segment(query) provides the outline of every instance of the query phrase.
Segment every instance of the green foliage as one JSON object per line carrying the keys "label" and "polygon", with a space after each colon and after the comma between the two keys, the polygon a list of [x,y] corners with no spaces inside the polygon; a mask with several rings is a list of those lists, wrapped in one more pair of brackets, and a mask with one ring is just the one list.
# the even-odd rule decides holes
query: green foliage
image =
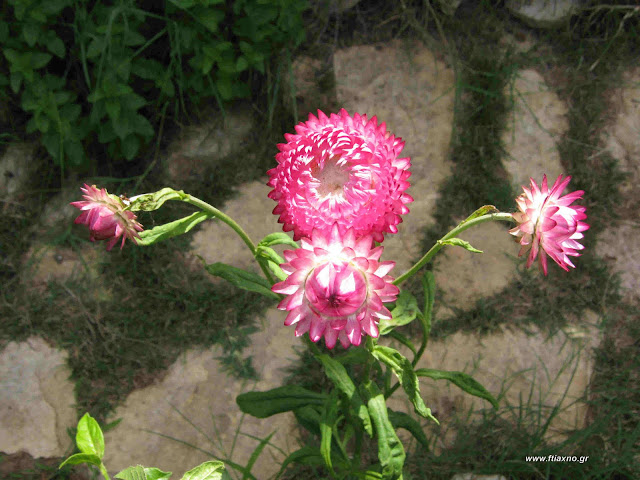
{"label": "green foliage", "polygon": [[95,141],[106,145],[110,156],[132,160],[155,133],[153,112],[170,107],[169,112],[176,116],[187,113],[187,107],[214,98],[218,103],[249,96],[251,71],[264,72],[269,61],[280,49],[298,46],[305,36],[301,15],[306,8],[306,2],[295,0],[239,0],[232,2],[217,0],[174,0],[146,3],[129,0],[109,2],[58,0],[36,0],[29,2],[11,0],[0,12],[0,87],[9,86],[8,92],[0,95],[30,116],[25,133],[39,133],[41,142],[57,165],[77,167],[88,164],[86,149]]}
{"label": "green foliage", "polygon": [[[97,421],[87,413],[79,421],[77,426],[76,445],[81,453],[72,455],[62,462],[59,468],[69,465],[87,464],[97,466],[105,479],[110,480],[106,467],[101,461],[104,456],[105,448],[103,432]],[[184,473],[181,480],[231,480],[226,470],[224,463],[220,461],[207,461]],[[114,478],[121,480],[169,480],[173,472],[165,472],[156,468],[149,468],[138,465],[129,467],[116,474]]]}
{"label": "green foliage", "polygon": [[153,244],[188,232],[201,222],[211,218],[211,215],[205,212],[199,211],[177,220],[163,224],[147,230],[140,232],[140,238],[135,242],[140,246],[148,246]]}
{"label": "green foliage", "polygon": [[264,277],[248,271],[219,262],[205,265],[207,272],[214,276],[221,277],[236,287],[253,292],[259,293],[268,298],[279,299],[279,295],[271,291],[271,285]]}

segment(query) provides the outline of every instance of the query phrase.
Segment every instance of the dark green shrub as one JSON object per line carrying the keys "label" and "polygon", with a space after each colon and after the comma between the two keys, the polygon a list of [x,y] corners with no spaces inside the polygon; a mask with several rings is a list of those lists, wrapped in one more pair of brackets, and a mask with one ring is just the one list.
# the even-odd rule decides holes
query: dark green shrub
{"label": "dark green shrub", "polygon": [[88,162],[85,148],[95,140],[108,146],[108,153],[115,158],[133,159],[141,146],[152,138],[160,113],[185,114],[189,106],[214,97],[221,106],[225,101],[250,96],[250,71],[264,72],[266,63],[280,48],[296,46],[305,38],[301,15],[307,3],[299,0],[170,0],[166,1],[10,0],[0,8],[0,100],[27,113],[26,134],[39,132],[42,143],[57,165],[86,166]]}

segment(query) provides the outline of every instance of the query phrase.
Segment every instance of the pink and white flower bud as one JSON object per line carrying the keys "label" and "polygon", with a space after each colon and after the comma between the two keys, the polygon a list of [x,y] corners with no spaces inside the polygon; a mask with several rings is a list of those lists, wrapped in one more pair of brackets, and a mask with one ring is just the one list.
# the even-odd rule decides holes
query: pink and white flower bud
{"label": "pink and white flower bud", "polygon": [[284,323],[288,326],[296,324],[295,335],[300,336],[307,332],[314,343],[324,336],[327,347],[333,348],[339,338],[343,347],[361,344],[363,334],[376,338],[379,334],[378,325],[380,319],[391,319],[391,313],[382,303],[395,301],[400,289],[392,284],[393,278],[387,274],[396,263],[391,261],[379,261],[384,247],[373,248],[373,239],[371,235],[361,237],[356,240],[354,229],[348,229],[343,236],[337,224],[327,233],[314,229],[310,239],[302,238],[301,248],[283,252],[288,263],[281,265],[283,271],[289,275],[286,280],[273,286],[273,291],[287,296],[279,303],[278,308],[289,312]]}
{"label": "pink and white flower bud", "polygon": [[519,256],[530,250],[526,265],[529,268],[539,253],[540,268],[547,276],[547,255],[563,269],[569,272],[569,266],[576,268],[570,260],[570,256],[580,256],[579,251],[585,247],[577,241],[584,237],[583,233],[590,226],[582,221],[586,218],[586,207],[569,205],[582,197],[584,191],[576,191],[559,197],[570,181],[571,177],[567,176],[564,180],[559,176],[550,190],[547,184],[547,178],[544,174],[541,188],[530,178],[531,185],[530,189],[523,187],[524,193],[515,199],[520,211],[512,214],[518,225],[509,232],[516,237],[522,246]]}
{"label": "pink and white flower bud", "polygon": [[139,232],[144,229],[133,212],[127,210],[123,200],[114,195],[110,194],[104,189],[98,189],[95,185],[91,186],[85,185],[80,189],[84,192],[83,201],[72,202],[71,205],[83,211],[74,223],[79,224],[85,224],[89,228],[91,241],[108,240],[107,248],[109,252],[122,236],[121,250],[127,238],[135,244]]}

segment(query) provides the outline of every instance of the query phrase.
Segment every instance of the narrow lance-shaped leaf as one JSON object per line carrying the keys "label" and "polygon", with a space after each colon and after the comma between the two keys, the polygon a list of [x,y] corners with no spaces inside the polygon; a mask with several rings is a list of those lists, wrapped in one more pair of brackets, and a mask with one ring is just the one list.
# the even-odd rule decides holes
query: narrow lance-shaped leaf
{"label": "narrow lance-shaped leaf", "polygon": [[183,200],[189,196],[182,191],[177,191],[170,188],[164,188],[156,192],[140,195],[130,199],[130,210],[135,211],[143,210],[144,211],[151,211],[159,209],[166,201],[175,200]]}
{"label": "narrow lance-shaped leaf", "polygon": [[452,238],[447,240],[441,241],[443,240],[438,240],[438,243],[445,245],[459,246],[471,252],[476,253],[482,253],[484,252],[474,247],[467,241],[463,240],[459,238]]}
{"label": "narrow lance-shaped leaf", "polygon": [[389,420],[396,429],[403,428],[410,432],[425,449],[429,449],[429,443],[422,427],[418,421],[406,413],[402,412],[397,412],[390,409],[388,411]]}
{"label": "narrow lance-shaped leaf", "polygon": [[258,244],[258,246],[270,247],[281,244],[288,245],[296,249],[300,247],[290,236],[283,232],[275,232],[264,237]]}
{"label": "narrow lance-shaped leaf", "polygon": [[373,356],[386,365],[394,372],[407,395],[413,404],[416,413],[424,417],[439,423],[431,413],[431,409],[427,408],[420,394],[418,378],[410,361],[399,352],[393,348],[377,345],[375,345],[372,350]]}
{"label": "narrow lance-shaped leaf", "polygon": [[324,460],[318,448],[310,446],[304,446],[289,455],[283,462],[280,470],[276,476],[277,480],[291,463],[298,463],[302,465],[315,466],[320,466],[324,465]]}
{"label": "narrow lance-shaped leaf", "polygon": [[338,416],[338,403],[337,390],[334,389],[325,403],[323,407],[320,424],[320,429],[321,439],[320,450],[326,465],[335,477],[331,455],[331,448],[333,433],[333,428]]}
{"label": "narrow lance-shaped leaf", "polygon": [[416,375],[423,377],[428,377],[434,379],[447,379],[466,392],[474,396],[485,399],[491,403],[493,407],[497,409],[499,406],[497,400],[477,381],[467,374],[462,372],[438,370],[424,368],[416,370]]}
{"label": "narrow lance-shaped leaf", "polygon": [[395,430],[388,417],[386,402],[384,396],[373,382],[367,382],[362,388],[362,392],[367,400],[367,406],[375,428],[378,444],[378,456],[382,469],[382,478],[385,480],[395,480],[401,478],[405,458],[405,454],[403,446],[396,434]]}
{"label": "narrow lance-shaped leaf", "polygon": [[153,229],[143,231],[139,233],[140,238],[136,240],[136,244],[140,246],[148,246],[160,241],[166,240],[172,237],[186,233],[203,221],[212,218],[210,214],[203,212],[196,212],[188,216],[178,220],[154,227]]}
{"label": "narrow lance-shaped leaf", "polygon": [[285,263],[284,259],[274,250],[269,247],[258,245],[256,248],[255,256],[256,260],[266,265],[273,274],[281,281],[285,280],[288,276],[280,267],[281,264]]}
{"label": "narrow lance-shaped leaf", "polygon": [[391,319],[381,319],[379,325],[380,334],[385,335],[387,334],[396,327],[408,324],[414,320],[419,312],[417,301],[413,295],[408,290],[402,290],[397,299],[395,308],[391,311],[392,317]]}
{"label": "narrow lance-shaped leaf", "polygon": [[314,405],[315,406],[307,405],[294,410],[294,415],[298,424],[313,434],[319,436],[320,432],[321,413],[319,410],[322,406]]}
{"label": "narrow lance-shaped leaf", "polygon": [[363,423],[363,427],[369,436],[373,435],[371,420],[368,411],[355,387],[344,366],[339,362],[325,354],[315,355],[323,365],[327,376],[340,391],[345,394],[350,401],[352,407]]}
{"label": "narrow lance-shaped leaf", "polygon": [[275,299],[279,299],[278,294],[272,292],[270,283],[263,277],[254,273],[235,267],[219,262],[206,265],[205,269],[212,275],[220,277],[224,279],[236,287],[262,294],[267,297]]}
{"label": "narrow lance-shaped leaf", "polygon": [[265,392],[250,392],[239,395],[236,399],[237,404],[243,412],[258,418],[266,418],[275,414],[298,409],[307,405],[323,405],[327,398],[327,395],[314,392],[299,386],[292,385],[275,388]]}

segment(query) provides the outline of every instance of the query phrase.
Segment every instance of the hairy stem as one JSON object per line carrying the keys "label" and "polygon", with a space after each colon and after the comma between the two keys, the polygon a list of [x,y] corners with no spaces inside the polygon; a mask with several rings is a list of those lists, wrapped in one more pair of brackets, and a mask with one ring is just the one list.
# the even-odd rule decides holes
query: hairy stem
{"label": "hairy stem", "polygon": [[491,221],[515,221],[511,213],[492,213],[475,218],[459,225],[445,235],[413,266],[407,271],[398,277],[393,283],[395,285],[399,285],[414,275],[424,266],[429,263],[438,251],[444,246],[444,242],[455,237],[462,232],[476,225]]}

